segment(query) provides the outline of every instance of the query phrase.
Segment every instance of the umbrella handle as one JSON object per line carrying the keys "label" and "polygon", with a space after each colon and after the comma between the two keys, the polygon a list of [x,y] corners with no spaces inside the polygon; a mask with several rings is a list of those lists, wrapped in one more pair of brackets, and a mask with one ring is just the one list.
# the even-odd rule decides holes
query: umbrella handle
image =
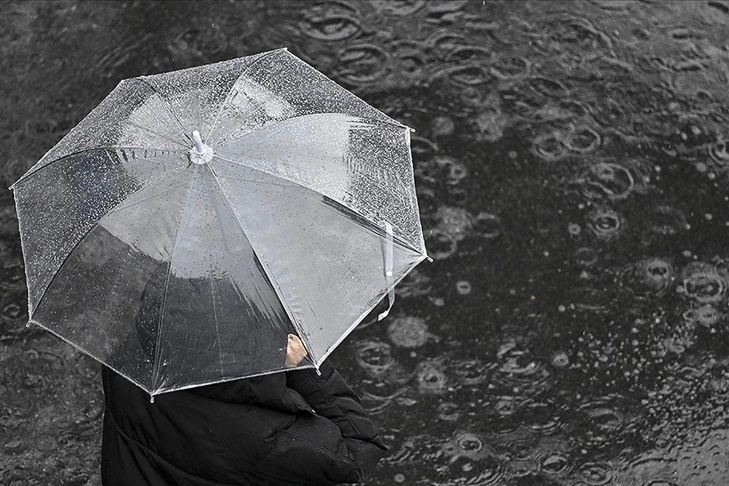
{"label": "umbrella handle", "polygon": [[386,239],[384,253],[384,270],[386,282],[388,290],[388,308],[378,315],[378,321],[380,321],[388,315],[394,303],[395,296],[394,292],[393,275],[393,237],[392,226],[389,222],[385,222],[386,232]]}

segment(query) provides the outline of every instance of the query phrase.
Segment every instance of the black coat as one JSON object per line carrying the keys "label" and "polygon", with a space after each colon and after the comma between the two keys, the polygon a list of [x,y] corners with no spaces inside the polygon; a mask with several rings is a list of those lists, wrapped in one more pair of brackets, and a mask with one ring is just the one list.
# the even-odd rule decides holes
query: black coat
{"label": "black coat", "polygon": [[385,450],[372,422],[356,396],[333,367],[324,362],[319,377],[314,370],[300,370],[229,382],[158,395],[151,404],[149,394],[106,367],[102,368],[106,403],[102,452],[102,481],[105,486],[173,485],[178,486],[248,485],[255,486],[329,485],[362,481],[365,473],[373,468]]}

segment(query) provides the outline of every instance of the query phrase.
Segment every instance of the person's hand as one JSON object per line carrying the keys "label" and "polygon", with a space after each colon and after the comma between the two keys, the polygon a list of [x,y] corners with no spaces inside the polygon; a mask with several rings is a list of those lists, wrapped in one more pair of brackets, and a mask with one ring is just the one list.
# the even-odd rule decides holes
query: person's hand
{"label": "person's hand", "polygon": [[299,337],[292,334],[288,334],[288,339],[286,357],[285,363],[287,367],[294,367],[300,364],[307,355],[307,351]]}

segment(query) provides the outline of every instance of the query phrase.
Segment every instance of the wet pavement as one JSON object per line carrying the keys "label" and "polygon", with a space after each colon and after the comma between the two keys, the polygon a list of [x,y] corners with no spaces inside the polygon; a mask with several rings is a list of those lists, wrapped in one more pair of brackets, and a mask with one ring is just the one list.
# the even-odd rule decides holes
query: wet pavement
{"label": "wet pavement", "polygon": [[[389,115],[413,128],[413,154],[426,242],[434,263],[422,263],[398,288],[393,314],[381,323],[364,322],[331,357],[362,397],[381,429],[391,450],[370,479],[370,485],[515,486],[723,486],[729,476],[729,249],[729,127],[729,2],[722,0],[685,2],[645,1],[524,2],[395,0],[391,1],[251,2],[10,2],[3,7],[10,26],[0,33],[0,134],[5,151],[0,172],[6,188],[81,119],[123,78],[187,67],[285,47]],[[26,328],[26,293],[17,224],[10,191],[0,190],[0,483],[11,485],[97,485],[102,405],[99,365],[39,329]]]}

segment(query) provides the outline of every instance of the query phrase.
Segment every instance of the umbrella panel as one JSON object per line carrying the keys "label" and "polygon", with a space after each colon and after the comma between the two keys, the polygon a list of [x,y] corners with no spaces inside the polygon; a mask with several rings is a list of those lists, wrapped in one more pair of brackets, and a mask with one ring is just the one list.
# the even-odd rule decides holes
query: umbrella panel
{"label": "umbrella panel", "polygon": [[[296,329],[308,346],[310,357],[318,364],[394,284],[425,257],[414,189],[407,128],[360,100],[285,50],[206,66],[124,81],[14,186],[27,268],[30,319],[40,323],[153,393],[271,371],[281,366],[286,334]],[[189,166],[190,130],[198,128],[219,157],[204,166]],[[395,237],[393,277],[383,276],[384,226],[392,225]],[[252,335],[269,336],[256,342]]]}
{"label": "umbrella panel", "polygon": [[165,101],[166,106],[163,111],[172,113],[176,121],[176,127],[187,137],[195,130],[199,130],[205,139],[210,139],[209,134],[220,119],[220,113],[229,101],[233,87],[241,77],[246,72],[262,58],[273,53],[263,53],[232,60],[148,76],[139,78]]}
{"label": "umbrella panel", "polygon": [[214,178],[207,168],[194,167],[184,173],[173,173],[143,188],[103,218],[70,253],[41,300],[33,319],[100,361],[110,366],[151,393],[216,382],[284,369],[287,334],[295,330]]}
{"label": "umbrella panel", "polygon": [[195,171],[170,259],[170,275],[167,285],[163,319],[158,333],[159,343],[155,390],[177,389],[182,383],[191,385],[280,370],[284,368],[287,334],[295,331],[280,301],[240,225],[234,212],[209,167],[190,167]]}
{"label": "umbrella panel", "polygon": [[401,126],[401,124],[363,101],[285,49],[280,49],[265,53],[259,57],[241,74],[232,87],[229,94],[216,117],[216,122],[208,137],[212,144],[222,144],[229,139],[262,127],[288,119],[316,113],[336,113]]}
{"label": "umbrella panel", "polygon": [[115,150],[119,148],[176,151],[186,153],[189,148],[189,136],[181,125],[177,116],[169,110],[169,103],[147,83],[140,78],[136,78],[123,81],[90,113],[57,144],[46,153],[39,162],[15,184],[23,181],[36,172],[66,157],[85,151],[102,149]]}
{"label": "umbrella panel", "polygon": [[33,318],[35,309],[49,284],[71,251],[102,216],[149,181],[181,165],[180,154],[161,150],[124,150],[112,151],[100,149],[81,152],[64,157],[43,168],[43,173],[21,180],[13,186],[24,254],[34,256],[26,259],[26,270],[29,305],[29,316]]}
{"label": "umbrella panel", "polygon": [[282,301],[304,336],[312,359],[319,364],[388,291],[388,282],[393,286],[425,257],[401,242],[393,247],[393,276],[390,281],[385,277],[384,256],[386,237],[381,229],[349,209],[305,187],[235,163],[217,163],[211,165],[237,214],[248,238],[278,291]]}

